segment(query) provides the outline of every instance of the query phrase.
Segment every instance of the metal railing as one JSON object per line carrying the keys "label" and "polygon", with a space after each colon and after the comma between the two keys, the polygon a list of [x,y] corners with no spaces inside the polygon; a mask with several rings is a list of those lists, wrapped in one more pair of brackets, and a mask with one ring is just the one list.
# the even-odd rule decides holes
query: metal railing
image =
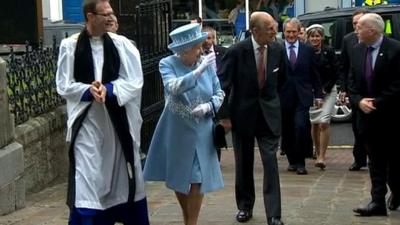
{"label": "metal railing", "polygon": [[[171,5],[170,1],[163,0],[143,3],[138,4],[134,12],[121,15],[119,19],[121,27],[121,33],[136,42],[140,52],[144,77],[144,84],[142,94],[142,100],[141,111],[143,119],[141,142],[142,151],[147,152],[155,127],[164,105],[163,86],[158,67],[160,59],[172,53],[167,48],[169,40],[169,33],[171,26]],[[55,78],[57,67],[58,48],[54,39],[54,43],[52,48],[44,48],[41,43],[36,50],[27,44],[24,52],[17,54],[12,48],[10,54],[6,59],[7,65],[8,92],[11,111],[15,116],[15,124],[17,125],[26,121],[30,118],[52,110],[66,102],[56,93]]]}
{"label": "metal railing", "polygon": [[6,70],[8,86],[8,94],[11,114],[12,112],[15,117],[15,124],[18,125],[26,121],[30,118],[48,112],[65,103],[65,102],[56,92],[55,77],[57,66],[57,56],[58,52],[57,48],[44,48],[41,43],[38,48],[33,48],[27,43],[24,53],[16,53],[12,47],[10,50],[10,54],[5,59],[7,63],[7,68]]}
{"label": "metal railing", "polygon": [[169,34],[171,27],[171,1],[154,1],[152,2],[141,3],[136,7],[135,20],[135,33],[131,36],[137,43],[140,52],[142,57],[142,64],[144,75],[144,81],[141,110],[142,110],[143,123],[141,133],[141,147],[144,152],[147,152],[152,136],[160,115],[164,106],[164,100],[163,85],[158,66],[161,58],[171,54],[167,47],[169,42]]}

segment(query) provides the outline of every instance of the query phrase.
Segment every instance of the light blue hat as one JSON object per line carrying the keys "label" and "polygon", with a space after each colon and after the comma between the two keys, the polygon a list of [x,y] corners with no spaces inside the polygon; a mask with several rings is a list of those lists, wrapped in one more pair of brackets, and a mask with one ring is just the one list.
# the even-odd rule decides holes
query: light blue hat
{"label": "light blue hat", "polygon": [[168,47],[171,51],[176,52],[192,47],[197,44],[202,42],[207,38],[208,34],[207,32],[201,32],[201,28],[200,24],[196,23],[191,23],[179,27],[173,30],[169,35],[171,38],[173,42],[168,45]]}

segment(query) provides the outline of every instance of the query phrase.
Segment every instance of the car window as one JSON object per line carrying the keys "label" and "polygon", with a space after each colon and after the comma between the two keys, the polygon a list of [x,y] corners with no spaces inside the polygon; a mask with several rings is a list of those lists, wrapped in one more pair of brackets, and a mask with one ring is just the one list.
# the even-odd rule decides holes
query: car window
{"label": "car window", "polygon": [[345,23],[345,34],[346,34],[350,33],[354,31],[352,22],[352,18],[350,18],[346,20]]}
{"label": "car window", "polygon": [[[341,9],[337,10],[333,10],[328,12],[322,12],[310,13],[303,15],[305,16],[300,15],[299,18],[306,27],[307,27],[313,24],[320,24],[324,26],[325,30],[325,43],[330,45],[338,52],[340,51],[343,37],[347,34],[353,32],[352,17],[353,9]],[[379,7],[374,7],[370,8],[372,12],[375,12],[381,15],[384,20],[385,24],[385,28],[384,32],[386,36],[391,37],[395,39],[400,40],[400,11],[398,6],[390,5]]]}
{"label": "car window", "polygon": [[324,22],[321,24],[324,28],[325,32],[325,37],[324,41],[326,45],[327,44],[331,46],[335,46],[336,42],[336,20],[334,21],[328,22]]}

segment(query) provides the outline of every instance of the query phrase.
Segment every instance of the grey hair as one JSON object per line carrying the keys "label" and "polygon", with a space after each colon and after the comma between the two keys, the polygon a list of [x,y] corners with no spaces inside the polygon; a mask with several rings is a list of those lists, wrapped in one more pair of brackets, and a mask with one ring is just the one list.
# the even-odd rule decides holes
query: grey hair
{"label": "grey hair", "polygon": [[215,29],[209,26],[204,26],[202,29],[203,32],[212,33],[213,37],[214,35],[213,44],[216,45],[217,45],[217,34]]}
{"label": "grey hair", "polygon": [[375,13],[367,13],[362,16],[367,23],[367,24],[371,26],[375,29],[380,33],[383,34],[384,32],[385,22],[384,24],[383,18],[379,15]]}
{"label": "grey hair", "polygon": [[184,56],[194,48],[197,44],[192,46],[191,46],[187,48],[180,49],[176,51],[173,51],[175,54],[181,57],[182,56]]}
{"label": "grey hair", "polygon": [[283,26],[283,31],[287,30],[286,29],[287,24],[290,23],[297,25],[298,29],[299,32],[300,30],[300,29],[302,25],[302,24],[298,18],[294,17],[292,18],[288,18],[284,21]]}
{"label": "grey hair", "polygon": [[117,17],[113,14],[110,15],[110,16],[113,21],[117,23],[118,23],[118,21]]}
{"label": "grey hair", "polygon": [[184,49],[182,49],[175,51],[173,51],[176,55],[180,56],[184,56],[188,51],[189,53],[189,51],[191,48],[188,49],[188,48]]}

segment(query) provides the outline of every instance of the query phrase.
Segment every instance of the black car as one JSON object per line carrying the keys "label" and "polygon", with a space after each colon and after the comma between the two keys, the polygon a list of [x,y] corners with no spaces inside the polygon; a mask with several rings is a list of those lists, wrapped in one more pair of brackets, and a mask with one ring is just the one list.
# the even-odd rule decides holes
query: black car
{"label": "black car", "polygon": [[[313,24],[320,24],[324,26],[325,30],[325,42],[332,46],[339,52],[341,47],[343,37],[347,34],[353,31],[352,22],[352,13],[361,7],[355,7],[351,8],[334,9],[330,8],[323,11],[308,13],[298,16],[298,19],[307,27]],[[400,40],[400,5],[379,5],[381,6],[370,7],[366,8],[371,12],[380,14],[383,18],[385,22],[385,31],[386,35],[396,39]]]}
{"label": "black car", "polygon": [[[334,9],[328,8],[323,11],[308,13],[298,16],[298,19],[307,27],[313,24],[321,24],[325,29],[325,37],[324,42],[330,45],[335,49],[337,54],[340,54],[340,51],[343,37],[348,33],[353,32],[352,19],[352,13],[361,7],[355,7],[351,8]],[[379,5],[381,6],[369,7],[367,8],[369,11],[381,15],[385,22],[385,32],[387,36],[400,40],[400,5]],[[340,104],[340,100],[336,102],[334,114],[332,118],[333,121],[348,121],[351,117],[351,109],[349,104]]]}

